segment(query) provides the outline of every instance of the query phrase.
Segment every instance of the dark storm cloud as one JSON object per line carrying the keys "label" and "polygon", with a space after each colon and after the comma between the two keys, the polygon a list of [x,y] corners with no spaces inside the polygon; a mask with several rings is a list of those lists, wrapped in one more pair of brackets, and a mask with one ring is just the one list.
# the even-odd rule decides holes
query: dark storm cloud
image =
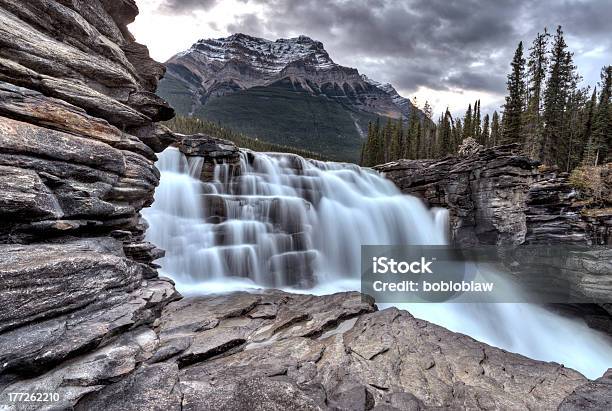
{"label": "dark storm cloud", "polygon": [[169,14],[182,14],[197,10],[207,10],[217,4],[219,0],[165,0],[160,4],[159,9],[162,13]]}
{"label": "dark storm cloud", "polygon": [[[263,8],[263,13],[243,15],[227,26],[228,31],[246,33],[269,38],[286,37],[305,34],[323,42],[333,59],[338,63],[355,67],[379,80],[392,82],[397,88],[413,93],[420,85],[439,90],[467,90],[503,93],[510,60],[518,42],[523,40],[527,49],[536,32],[547,26],[551,32],[562,23],[571,47],[573,42],[586,49],[596,46],[604,46],[604,54],[610,60],[611,39],[609,25],[612,18],[612,2],[607,0],[586,1],[528,0],[519,1],[507,0],[244,0],[245,3],[255,3]],[[187,8],[186,4],[194,1],[167,0]],[[586,78],[590,84],[596,79]]]}

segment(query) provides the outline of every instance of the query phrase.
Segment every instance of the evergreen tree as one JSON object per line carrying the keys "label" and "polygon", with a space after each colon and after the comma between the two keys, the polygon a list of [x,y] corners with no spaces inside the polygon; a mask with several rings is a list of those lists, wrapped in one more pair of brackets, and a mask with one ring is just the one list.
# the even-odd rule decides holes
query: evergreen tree
{"label": "evergreen tree", "polygon": [[564,141],[563,150],[563,156],[560,160],[559,166],[564,170],[568,172],[580,164],[584,152],[585,140],[584,142],[585,135],[584,131],[587,100],[589,89],[581,89],[575,88],[569,97],[566,106],[566,110],[563,141]]}
{"label": "evergreen tree", "polygon": [[387,117],[387,121],[385,123],[380,141],[381,141],[381,145],[379,149],[380,153],[377,159],[378,162],[375,164],[382,164],[390,161],[390,157],[389,152],[391,147],[391,143],[393,134],[393,125],[391,119]]}
{"label": "evergreen tree", "polygon": [[523,45],[520,41],[511,64],[512,69],[510,74],[508,75],[507,86],[508,93],[504,107],[503,143],[519,142],[523,142],[523,130],[522,119],[524,110],[526,86],[525,83],[525,60],[523,56]]}
{"label": "evergreen tree", "polygon": [[545,80],[548,61],[547,52],[549,34],[545,28],[543,33],[538,33],[532,44],[527,64],[529,81],[527,111],[525,117],[525,151],[527,155],[533,158],[539,155],[542,140],[543,126],[541,109],[542,107],[542,89]]}
{"label": "evergreen tree", "polygon": [[597,109],[593,127],[594,157],[593,165],[596,165],[611,160],[612,153],[609,151],[612,144],[612,104],[611,100],[612,92],[612,66],[605,66],[601,72],[600,92],[599,103]]}
{"label": "evergreen tree", "polygon": [[447,155],[451,152],[452,128],[452,117],[448,108],[447,108],[443,116],[441,116],[438,129],[438,150],[437,157],[443,157]]}
{"label": "evergreen tree", "polygon": [[481,140],[481,132],[482,134],[481,125],[480,100],[477,100],[474,105],[474,112],[472,122],[472,126],[473,130],[472,132],[472,136],[475,140],[481,144],[483,144]]}
{"label": "evergreen tree", "polygon": [[433,114],[432,109],[427,100],[424,105],[423,112],[425,117],[422,122],[420,144],[421,148],[417,158],[430,158],[433,154],[432,148],[434,145],[434,138],[432,137],[434,134],[434,129],[433,124],[431,120]]}
{"label": "evergreen tree", "polygon": [[405,145],[405,153],[404,158],[412,159],[416,158],[415,155],[418,135],[418,131],[419,117],[418,110],[414,104],[411,106],[410,116],[408,120],[407,141]]}
{"label": "evergreen tree", "polygon": [[[472,135],[473,130],[472,125],[472,107],[470,103],[469,105],[465,115],[463,125],[463,132],[459,139],[459,141],[460,141],[465,138],[471,137]],[[459,122],[459,119],[456,121]]]}
{"label": "evergreen tree", "polygon": [[596,164],[597,150],[597,146],[593,137],[593,128],[597,106],[597,88],[594,88],[591,98],[587,104],[584,127],[583,128],[584,135],[583,140],[585,143],[583,157],[581,163],[588,166],[594,165]]}
{"label": "evergreen tree", "polygon": [[465,134],[465,130],[466,128],[464,124],[462,125],[461,119],[457,119],[454,123],[452,134],[452,138],[450,148],[449,150],[451,154],[455,154],[459,146],[464,138]]}
{"label": "evergreen tree", "polygon": [[564,39],[561,26],[558,26],[553,42],[552,52],[549,70],[549,75],[544,96],[544,108],[543,117],[544,127],[540,152],[540,159],[546,166],[558,166],[561,162],[562,152],[559,148],[564,145],[564,117],[566,108],[566,104],[569,97],[569,83],[571,80],[574,67],[572,63],[572,54],[567,51],[567,46]]}
{"label": "evergreen tree", "polygon": [[402,117],[394,124],[392,131],[392,141],[390,151],[390,156],[389,160],[391,161],[396,160],[402,158],[402,150],[404,146],[403,136],[403,132]]}
{"label": "evergreen tree", "polygon": [[490,137],[488,146],[492,147],[500,144],[501,136],[500,123],[499,116],[497,112],[498,111],[494,111],[491,122],[491,130]]}
{"label": "evergreen tree", "polygon": [[488,147],[490,146],[490,127],[489,123],[490,121],[488,113],[484,116],[482,130],[479,142],[482,145]]}

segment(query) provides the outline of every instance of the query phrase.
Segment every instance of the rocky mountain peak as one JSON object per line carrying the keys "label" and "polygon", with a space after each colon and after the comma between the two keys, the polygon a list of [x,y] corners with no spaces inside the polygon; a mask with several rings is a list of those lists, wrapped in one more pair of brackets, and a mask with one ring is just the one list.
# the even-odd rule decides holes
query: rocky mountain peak
{"label": "rocky mountain peak", "polygon": [[265,73],[279,73],[287,66],[298,61],[306,61],[311,64],[317,69],[322,70],[329,69],[336,66],[321,42],[304,35],[295,38],[279,39],[273,41],[240,33],[236,33],[224,38],[210,39],[201,39],[188,50],[178,54],[168,61],[173,62],[183,57],[190,55],[201,61],[219,62],[224,63],[233,60],[244,62]]}
{"label": "rocky mountain peak", "polygon": [[322,150],[332,158],[344,161],[357,161],[368,123],[380,118],[407,119],[414,113],[412,103],[397,93],[393,85],[380,83],[360,74],[357,69],[335,63],[321,42],[304,35],[298,37],[269,40],[241,33],[236,33],[224,38],[200,40],[189,49],[176,55],[166,62],[167,73],[158,90],[159,95],[166,99],[182,114],[217,122],[229,127],[279,144],[292,145],[316,152]]}

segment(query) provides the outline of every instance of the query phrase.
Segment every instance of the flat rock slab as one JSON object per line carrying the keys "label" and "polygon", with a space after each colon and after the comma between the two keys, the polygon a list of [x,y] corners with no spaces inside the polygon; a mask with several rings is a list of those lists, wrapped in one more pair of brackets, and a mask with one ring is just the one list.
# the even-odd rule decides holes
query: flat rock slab
{"label": "flat rock slab", "polygon": [[[29,385],[37,387],[65,386],[66,404],[81,409],[102,408],[106,409],[261,410],[295,409],[314,410],[521,409],[556,410],[561,404],[567,409],[574,409],[589,402],[604,404],[609,400],[609,377],[591,382],[580,374],[559,364],[537,361],[481,343],[471,338],[415,318],[407,312],[392,308],[378,312],[372,300],[355,292],[319,296],[290,294],[274,289],[255,293],[246,292],[187,298],[168,304],[152,328],[144,327],[88,354],[61,365],[34,380],[18,381],[5,389],[27,390]],[[107,365],[103,379],[98,363],[114,357],[113,366]]]}

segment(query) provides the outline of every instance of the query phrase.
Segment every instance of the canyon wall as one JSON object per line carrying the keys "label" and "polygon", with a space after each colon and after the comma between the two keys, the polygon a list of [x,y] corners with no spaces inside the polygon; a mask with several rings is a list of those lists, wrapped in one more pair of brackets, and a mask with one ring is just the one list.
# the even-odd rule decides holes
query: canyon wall
{"label": "canyon wall", "polygon": [[179,297],[171,281],[158,277],[154,261],[164,253],[143,239],[146,226],[138,211],[152,203],[154,190],[160,181],[154,155],[176,139],[168,129],[154,122],[171,118],[175,111],[154,94],[158,81],[164,73],[164,67],[150,58],[146,47],[136,42],[126,27],[139,12],[133,0],[12,1],[0,0],[0,288],[0,390],[15,381],[40,374],[83,353],[122,337],[126,349],[101,351],[94,364],[82,367],[82,373],[61,374],[43,389],[61,392],[67,404],[94,389],[99,382],[130,373],[143,345],[155,335],[149,328],[167,303]]}
{"label": "canyon wall", "polygon": [[[543,245],[555,247],[570,246],[586,246],[585,252],[574,252],[569,259],[555,259],[544,255],[526,268],[525,275],[535,272],[551,275],[551,281],[559,280],[570,288],[568,293],[597,302],[598,305],[574,304],[565,308],[582,317],[595,328],[612,333],[612,248],[612,208],[587,209],[585,201],[579,200],[577,191],[570,185],[568,173],[538,172],[538,163],[522,155],[517,144],[477,150],[467,155],[450,156],[440,160],[400,160],[375,167],[396,184],[403,193],[418,196],[429,206],[449,209],[449,223],[452,242],[461,247],[471,247],[481,245],[512,246]],[[604,201],[610,202],[609,190],[612,185],[612,168],[609,164],[603,171]],[[597,251],[590,248],[599,245]]]}
{"label": "canyon wall", "polygon": [[[401,160],[374,167],[382,172],[399,187],[403,193],[418,196],[429,206],[447,208],[450,213],[450,227],[452,240],[461,246],[537,244],[545,243],[596,244],[603,245],[612,243],[612,210],[588,211],[583,202],[578,201],[576,191],[570,186],[567,173],[539,173],[538,163],[522,155],[518,145],[512,144],[479,150],[467,156],[451,156],[437,160]],[[610,179],[612,172],[607,171],[605,184],[612,186]]]}

